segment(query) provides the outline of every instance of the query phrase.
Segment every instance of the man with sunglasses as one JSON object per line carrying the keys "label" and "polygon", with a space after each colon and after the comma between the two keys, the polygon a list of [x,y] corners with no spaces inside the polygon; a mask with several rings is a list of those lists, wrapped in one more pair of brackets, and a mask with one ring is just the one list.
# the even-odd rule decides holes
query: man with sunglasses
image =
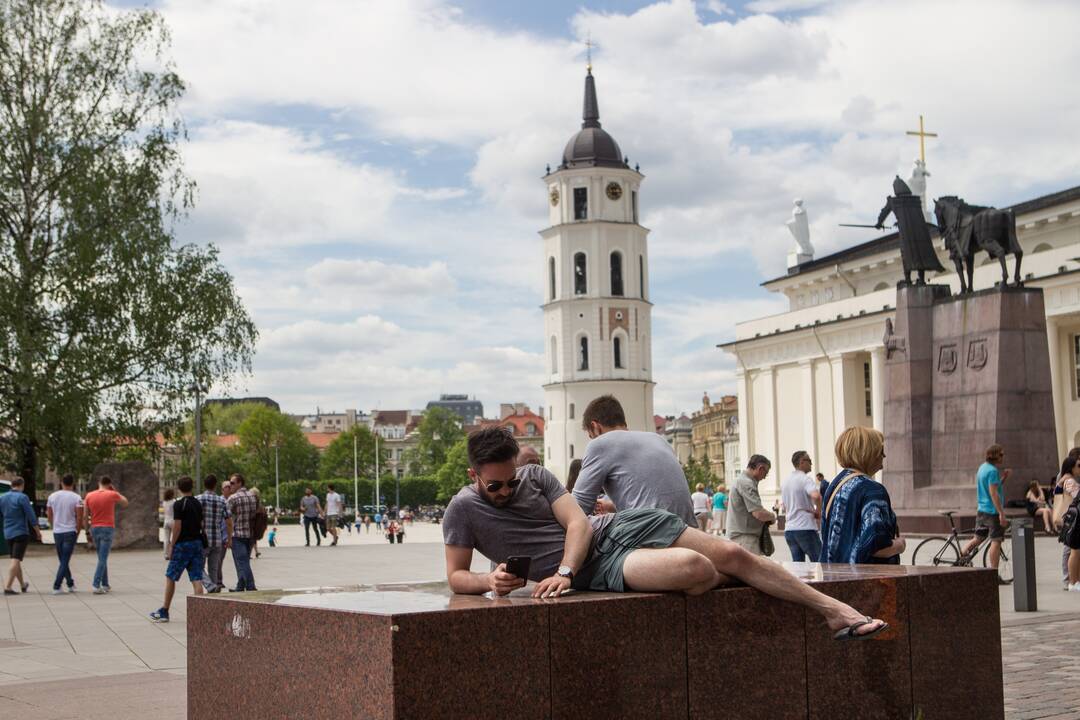
{"label": "man with sunglasses", "polygon": [[[803,605],[822,614],[839,639],[863,639],[887,629],[885,622],[864,616],[846,604],[817,592],[775,563],[754,556],[734,544],[687,526],[683,519],[663,509],[642,508],[588,517],[552,474],[540,465],[514,466],[519,446],[506,428],[490,427],[470,433],[467,443],[470,483],[460,490],[446,508],[443,528],[448,582],[454,593],[504,595],[534,579],[533,597],[556,597],[570,589],[600,591],[678,591],[698,595],[734,577],[771,595]],[[527,579],[508,574],[505,561],[514,555],[531,558]],[[499,565],[490,573],[471,573],[474,549]]]}

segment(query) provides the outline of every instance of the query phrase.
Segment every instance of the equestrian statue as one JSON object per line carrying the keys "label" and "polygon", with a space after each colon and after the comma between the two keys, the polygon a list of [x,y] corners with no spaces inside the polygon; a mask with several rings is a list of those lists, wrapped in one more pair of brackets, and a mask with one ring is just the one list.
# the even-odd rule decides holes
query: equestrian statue
{"label": "equestrian statue", "polygon": [[945,196],[935,200],[935,215],[938,226],[960,279],[962,293],[973,292],[974,257],[978,250],[984,250],[1000,263],[1002,275],[1001,288],[1009,285],[1006,258],[1009,253],[1015,255],[1014,285],[1021,286],[1021,265],[1023,252],[1017,240],[1015,216],[1012,210],[1000,210],[995,208],[970,205],[957,196]]}
{"label": "equestrian statue", "polygon": [[885,206],[881,210],[875,227],[880,230],[884,228],[884,222],[890,213],[895,216],[901,242],[901,250],[905,282],[911,285],[911,272],[917,272],[918,277],[917,284],[925,284],[925,271],[945,272],[939,261],[931,240],[929,228],[924,216],[921,197],[912,193],[911,188],[897,175],[893,183],[894,195],[887,198]]}

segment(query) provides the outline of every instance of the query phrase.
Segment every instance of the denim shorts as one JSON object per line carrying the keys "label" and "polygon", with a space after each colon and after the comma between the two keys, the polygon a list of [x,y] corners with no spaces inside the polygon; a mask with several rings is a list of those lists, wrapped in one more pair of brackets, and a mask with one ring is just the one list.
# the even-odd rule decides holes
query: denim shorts
{"label": "denim shorts", "polygon": [[176,543],[172,549],[171,557],[165,572],[166,577],[176,582],[180,580],[183,573],[186,568],[190,582],[197,582],[203,580],[203,568],[204,554],[201,540],[190,540]]}

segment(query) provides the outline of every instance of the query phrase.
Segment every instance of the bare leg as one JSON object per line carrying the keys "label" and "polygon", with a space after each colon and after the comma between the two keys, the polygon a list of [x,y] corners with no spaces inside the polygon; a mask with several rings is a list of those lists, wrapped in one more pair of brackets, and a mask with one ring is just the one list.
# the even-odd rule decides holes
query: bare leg
{"label": "bare leg", "polygon": [[[676,541],[674,548],[688,548],[698,552],[710,559],[721,577],[728,576],[736,578],[769,595],[801,605],[822,614],[831,630],[839,630],[865,619],[865,615],[844,603],[821,593],[799,580],[774,562],[752,554],[730,541],[710,536],[688,528]],[[857,635],[875,631],[884,623],[877,620],[858,629]]]}
{"label": "bare leg", "polygon": [[171,606],[175,591],[175,582],[170,578],[166,578],[163,607],[167,612]]}
{"label": "bare leg", "polygon": [[973,556],[978,547],[983,543],[983,538],[976,534],[964,547],[962,550],[962,556]]}
{"label": "bare leg", "polygon": [[991,540],[989,552],[989,559],[990,567],[996,570],[998,567],[1000,559],[1001,547],[1001,539],[997,540]]}
{"label": "bare leg", "polygon": [[1069,577],[1068,575],[1069,585],[1080,582],[1080,550],[1071,550],[1069,554],[1068,563]]}
{"label": "bare leg", "polygon": [[1037,512],[1037,514],[1044,524],[1045,530],[1048,534],[1052,532],[1052,514],[1049,508],[1040,508]]}
{"label": "bare leg", "polygon": [[722,578],[706,556],[686,548],[671,547],[658,549],[637,549],[629,554],[624,563],[623,572],[626,585],[636,591],[664,591],[679,590],[691,595],[701,594],[716,586]]}
{"label": "bare leg", "polygon": [[13,583],[17,575],[19,576],[21,584],[21,569],[19,560],[12,559],[10,563],[7,578],[4,587],[7,589],[11,589]]}

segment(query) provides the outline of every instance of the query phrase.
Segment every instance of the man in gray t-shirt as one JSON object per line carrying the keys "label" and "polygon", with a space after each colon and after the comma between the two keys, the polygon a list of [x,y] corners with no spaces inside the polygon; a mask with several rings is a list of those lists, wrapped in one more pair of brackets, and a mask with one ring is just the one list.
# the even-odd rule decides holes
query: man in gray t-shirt
{"label": "man in gray t-shirt", "polygon": [[573,494],[584,512],[591,513],[599,494],[605,493],[617,510],[645,508],[659,508],[674,513],[691,527],[697,527],[688,483],[682,468],[667,442],[656,433],[628,431],[621,404],[613,396],[604,396],[591,402],[582,418],[591,440],[587,447]]}
{"label": "man in gray t-shirt", "polygon": [[313,526],[317,546],[321,546],[321,540],[319,523],[319,519],[322,513],[322,509],[318,497],[313,494],[312,488],[309,487],[305,489],[305,494],[301,499],[300,508],[304,526],[306,546],[310,546],[310,531]]}

